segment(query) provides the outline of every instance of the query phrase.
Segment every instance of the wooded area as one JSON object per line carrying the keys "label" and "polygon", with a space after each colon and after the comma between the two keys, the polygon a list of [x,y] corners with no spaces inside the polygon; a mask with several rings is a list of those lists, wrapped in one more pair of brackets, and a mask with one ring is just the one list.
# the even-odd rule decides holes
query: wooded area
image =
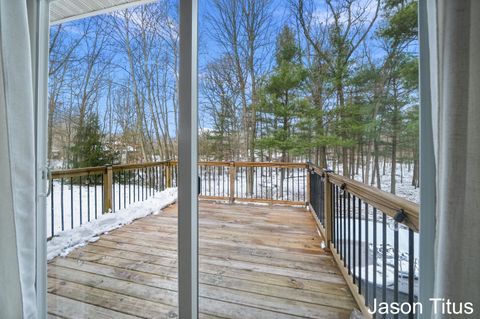
{"label": "wooded area", "polygon": [[[200,160],[241,161],[310,161],[321,167],[330,167],[348,177],[361,176],[362,182],[381,187],[380,175],[391,174],[390,192],[396,193],[397,168],[412,170],[412,186],[418,186],[418,83],[417,2],[408,0],[209,0],[201,7],[200,23],[199,88],[201,125],[199,144]],[[176,158],[177,114],[178,25],[177,4],[175,0],[162,0],[157,3],[51,27],[49,102],[49,152],[51,160],[64,168],[172,159]]]}

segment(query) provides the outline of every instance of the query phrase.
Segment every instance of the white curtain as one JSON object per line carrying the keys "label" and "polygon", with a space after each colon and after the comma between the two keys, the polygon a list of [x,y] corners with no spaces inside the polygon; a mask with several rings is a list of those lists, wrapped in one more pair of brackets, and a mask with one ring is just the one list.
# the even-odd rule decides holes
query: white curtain
{"label": "white curtain", "polygon": [[30,39],[26,1],[0,0],[0,318],[37,318],[35,285],[36,281],[35,260],[35,158],[34,135],[34,111]]}
{"label": "white curtain", "polygon": [[[437,0],[429,2],[428,21],[429,25],[432,116],[432,121],[436,162],[437,226],[435,248],[435,284],[434,293],[435,297],[449,299],[455,302],[473,302],[476,314],[480,309],[480,177],[480,0]],[[436,318],[449,316],[437,314]]]}

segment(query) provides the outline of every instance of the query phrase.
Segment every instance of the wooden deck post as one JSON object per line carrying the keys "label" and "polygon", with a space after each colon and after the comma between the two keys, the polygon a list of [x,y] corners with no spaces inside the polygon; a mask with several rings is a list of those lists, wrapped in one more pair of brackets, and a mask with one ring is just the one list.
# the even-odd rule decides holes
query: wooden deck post
{"label": "wooden deck post", "polygon": [[229,202],[232,203],[235,201],[235,177],[236,173],[235,162],[233,161],[230,162],[229,171],[229,180],[230,184],[229,191]]}
{"label": "wooden deck post", "polygon": [[111,165],[105,166],[105,170],[103,174],[103,199],[104,197],[103,204],[103,213],[108,213],[112,210],[113,206],[112,188],[113,182],[113,170]]}
{"label": "wooden deck post", "polygon": [[324,170],[323,175],[324,173],[324,207],[325,233],[325,237],[327,247],[330,247],[330,243],[332,242],[332,231],[333,227],[332,212],[332,187],[330,182],[328,173],[333,172],[330,170]]}

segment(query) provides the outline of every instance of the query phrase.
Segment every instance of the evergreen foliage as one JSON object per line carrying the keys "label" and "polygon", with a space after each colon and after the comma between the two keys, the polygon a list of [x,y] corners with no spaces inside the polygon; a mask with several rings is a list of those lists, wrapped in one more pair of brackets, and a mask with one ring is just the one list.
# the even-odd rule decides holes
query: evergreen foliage
{"label": "evergreen foliage", "polygon": [[257,110],[265,115],[262,120],[267,128],[264,136],[257,141],[257,146],[261,149],[266,149],[270,151],[281,151],[281,161],[287,161],[288,152],[297,153],[304,150],[306,146],[299,138],[301,131],[299,131],[297,125],[304,112],[309,109],[307,101],[304,97],[303,91],[307,75],[307,71],[301,63],[300,49],[298,48],[294,32],[286,25],[282,30],[277,39],[276,52],[276,65],[270,76],[266,80],[260,91]]}
{"label": "evergreen foliage", "polygon": [[74,139],[74,144],[71,148],[72,160],[71,164],[72,168],[79,168],[101,166],[115,164],[118,159],[118,155],[103,143],[104,136],[102,134],[97,115],[92,113],[86,116],[85,120],[82,125],[80,125],[76,132]]}

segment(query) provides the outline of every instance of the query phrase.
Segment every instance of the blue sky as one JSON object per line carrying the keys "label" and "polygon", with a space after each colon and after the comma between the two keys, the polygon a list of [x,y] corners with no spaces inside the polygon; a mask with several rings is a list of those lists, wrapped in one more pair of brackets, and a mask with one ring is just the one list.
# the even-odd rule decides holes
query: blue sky
{"label": "blue sky", "polygon": [[[208,0],[199,0],[199,65],[200,69],[199,71],[200,77],[206,65],[211,61],[221,56],[222,50],[218,44],[210,37],[209,30],[209,22],[206,17],[207,13],[215,16],[215,12],[212,8],[212,3]],[[271,68],[274,60],[273,57],[275,41],[275,35],[282,26],[293,21],[290,15],[289,0],[273,0],[272,23],[271,45],[266,52],[265,64],[261,69],[266,69]],[[327,17],[325,6],[325,1],[318,0],[315,15],[318,19],[324,21]],[[208,115],[201,113],[202,126],[207,127],[211,125]],[[119,78],[125,77],[125,72],[117,71],[120,72],[111,76]],[[75,28],[71,27],[69,31],[74,36],[75,32]],[[380,54],[379,50],[374,48],[372,52]],[[201,102],[202,96],[200,89],[199,96]],[[375,42],[371,43],[375,48]],[[361,1],[371,1],[369,0],[358,0]],[[104,103],[102,98],[101,104]]]}

